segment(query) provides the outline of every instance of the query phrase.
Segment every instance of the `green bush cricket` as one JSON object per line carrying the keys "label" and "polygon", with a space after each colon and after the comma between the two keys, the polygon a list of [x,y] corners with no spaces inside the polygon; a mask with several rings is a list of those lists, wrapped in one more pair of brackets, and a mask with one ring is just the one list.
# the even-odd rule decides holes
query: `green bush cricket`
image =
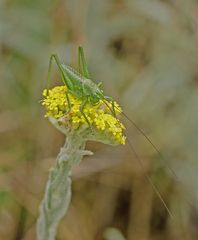
{"label": "green bush cricket", "polygon": [[83,47],[79,46],[78,51],[78,57],[79,73],[69,66],[66,65],[60,62],[59,58],[58,58],[57,54],[52,54],[50,58],[49,64],[48,75],[48,83],[51,75],[51,70],[53,59],[56,63],[61,74],[61,77],[63,82],[66,86],[68,89],[68,93],[66,93],[66,97],[68,104],[70,110],[71,106],[70,101],[68,94],[69,93],[82,100],[82,105],[81,103],[80,109],[81,113],[84,117],[89,126],[91,127],[91,126],[87,117],[83,110],[85,105],[89,102],[93,105],[97,104],[100,100],[105,101],[103,102],[107,105],[106,101],[104,100],[111,101],[112,108],[108,104],[108,106],[115,117],[116,117],[114,100],[110,97],[104,95],[102,90],[100,89],[101,83],[97,84],[96,84],[90,79],[90,75],[88,71],[87,65],[85,59]]}

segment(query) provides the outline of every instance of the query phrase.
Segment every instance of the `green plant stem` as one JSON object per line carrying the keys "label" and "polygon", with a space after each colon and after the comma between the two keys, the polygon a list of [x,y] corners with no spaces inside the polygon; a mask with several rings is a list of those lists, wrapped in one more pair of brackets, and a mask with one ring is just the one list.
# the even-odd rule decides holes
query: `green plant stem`
{"label": "green plant stem", "polygon": [[37,222],[37,240],[54,240],[55,238],[58,225],[61,219],[67,211],[71,198],[71,180],[70,176],[72,167],[81,161],[83,155],[93,154],[89,151],[84,150],[85,146],[86,140],[81,134],[75,131],[67,133],[67,135],[65,143],[57,157],[56,162],[56,166],[50,170],[49,178],[47,183],[43,200],[40,206],[40,215]]}

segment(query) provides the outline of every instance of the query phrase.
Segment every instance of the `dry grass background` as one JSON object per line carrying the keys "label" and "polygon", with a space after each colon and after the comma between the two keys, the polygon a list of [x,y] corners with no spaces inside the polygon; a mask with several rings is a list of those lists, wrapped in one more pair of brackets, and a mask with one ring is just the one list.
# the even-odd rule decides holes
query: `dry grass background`
{"label": "dry grass background", "polygon": [[[193,240],[198,238],[198,216],[197,211],[198,193],[197,189],[198,179],[197,175],[198,167],[197,157],[198,151],[197,101],[198,97],[198,5],[196,0],[99,0],[36,1],[20,0],[1,0],[0,5],[0,77],[1,81],[0,100],[0,240],[18,239],[35,240],[35,223],[38,213],[38,206],[42,196],[49,169],[53,165],[55,156],[64,139],[43,117],[43,110],[39,104],[46,77],[49,57],[52,52],[57,52],[62,60],[68,63],[76,64],[76,49],[79,44],[83,44],[87,53],[89,67],[94,80],[103,82],[105,92],[119,101],[128,115],[151,137],[165,157],[165,164],[163,164],[156,152],[136,129],[126,122],[128,135],[144,163],[144,170],[138,164],[129,146],[113,148],[90,142],[87,147],[95,152],[94,156],[85,159],[82,164],[73,170],[73,199],[68,213],[62,221],[57,239],[80,240],[104,239],[103,234],[108,227],[118,228],[128,240],[164,240]],[[170,218],[145,177],[145,173],[149,174],[160,191],[174,216]],[[171,166],[178,175],[179,183],[164,165]],[[59,76],[56,72],[52,84],[60,84]],[[114,236],[114,240],[120,240]]]}

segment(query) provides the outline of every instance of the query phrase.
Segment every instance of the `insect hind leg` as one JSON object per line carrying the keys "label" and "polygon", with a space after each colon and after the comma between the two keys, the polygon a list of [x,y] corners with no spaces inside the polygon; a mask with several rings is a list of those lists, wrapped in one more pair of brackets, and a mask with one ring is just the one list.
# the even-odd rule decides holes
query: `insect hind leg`
{"label": "insect hind leg", "polygon": [[58,67],[62,74],[62,71],[60,67],[60,65],[61,65],[59,60],[57,54],[52,54],[50,57],[48,69],[47,82],[46,86],[47,84],[47,90],[49,87],[49,82],[51,77],[52,65],[54,59]]}
{"label": "insect hind leg", "polygon": [[47,90],[49,87],[49,81],[51,77],[51,73],[53,60],[54,60],[57,66],[59,71],[61,74],[61,78],[63,82],[69,90],[71,88],[72,84],[72,83],[67,75],[67,73],[63,71],[62,65],[59,59],[57,54],[52,54],[50,57],[48,70],[47,81]]}
{"label": "insect hind leg", "polygon": [[79,46],[78,51],[78,60],[79,70],[82,75],[87,78],[90,78],[90,75],[88,70],[87,65],[85,58],[84,51],[82,47],[83,46]]}

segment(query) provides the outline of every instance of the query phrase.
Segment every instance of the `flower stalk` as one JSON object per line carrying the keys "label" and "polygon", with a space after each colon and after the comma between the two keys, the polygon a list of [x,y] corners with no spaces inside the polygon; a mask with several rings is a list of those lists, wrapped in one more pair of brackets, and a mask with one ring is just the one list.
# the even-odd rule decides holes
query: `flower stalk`
{"label": "flower stalk", "polygon": [[66,212],[68,208],[71,198],[71,180],[70,176],[72,167],[81,161],[82,157],[85,155],[92,154],[92,152],[86,151],[84,150],[86,141],[86,138],[84,138],[85,130],[84,132],[80,131],[68,131],[65,143],[61,149],[57,157],[55,167],[50,170],[49,178],[47,183],[43,200],[40,207],[40,214],[39,218],[37,222],[37,240],[55,240],[56,230],[59,222]]}
{"label": "flower stalk", "polygon": [[[67,211],[71,198],[71,172],[73,167],[81,161],[84,155],[91,155],[92,151],[85,150],[86,141],[96,141],[111,145],[125,144],[125,137],[123,134],[124,127],[118,118],[112,115],[111,108],[112,107],[111,102],[100,101],[96,104],[87,103],[84,107],[84,113],[89,122],[89,124],[80,110],[82,104],[82,100],[73,95],[68,92],[66,86],[57,86],[50,90],[44,90],[43,94],[44,98],[42,103],[46,108],[46,115],[54,126],[66,136],[65,144],[61,149],[57,157],[55,166],[50,170],[49,177],[46,187],[43,199],[40,206],[40,214],[37,223],[37,240],[54,240],[56,236],[57,228],[60,221]],[[115,103],[118,117],[121,111],[121,110],[117,103]],[[68,106],[66,98],[66,92],[69,97],[71,106]]]}

